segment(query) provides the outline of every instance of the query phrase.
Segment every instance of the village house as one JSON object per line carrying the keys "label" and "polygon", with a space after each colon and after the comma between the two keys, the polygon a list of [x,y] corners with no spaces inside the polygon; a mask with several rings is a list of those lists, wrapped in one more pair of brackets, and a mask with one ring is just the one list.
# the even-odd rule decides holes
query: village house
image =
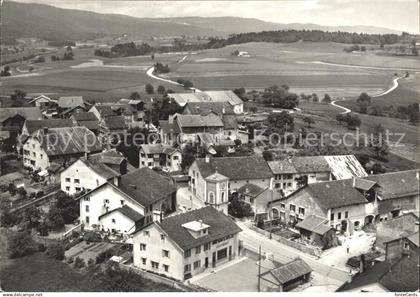
{"label": "village house", "polygon": [[9,108],[0,108],[0,139],[16,139],[21,132],[25,121],[28,120],[38,120],[42,119],[42,115],[39,107],[11,107]]}
{"label": "village house", "polygon": [[218,115],[233,114],[234,114],[234,111],[232,106],[227,102],[187,102],[184,106],[182,112],[182,114],[193,114],[206,115],[210,113],[214,113]]}
{"label": "village house", "polygon": [[347,179],[353,177],[365,177],[367,174],[363,167],[359,162],[354,155],[342,155],[338,156],[316,156],[294,157],[283,160],[269,161],[268,163],[274,175],[274,185],[275,189],[283,191],[283,193],[289,193],[308,183],[312,183],[335,180]]}
{"label": "village house", "polygon": [[226,102],[230,104],[235,114],[243,114],[243,102],[236,94],[229,90],[227,91],[207,91],[203,92],[183,93],[176,93],[168,94],[169,98],[175,101],[179,106],[184,107],[187,103],[204,102]]}
{"label": "village house", "polygon": [[76,159],[90,153],[100,152],[102,148],[101,144],[93,133],[85,127],[64,127],[60,128],[45,128],[37,130],[30,135],[23,144],[23,164],[24,166],[33,170],[46,170],[54,164],[63,165],[68,164],[72,159]]}
{"label": "village house", "polygon": [[255,156],[245,157],[231,157],[211,158],[209,157],[196,159],[189,169],[188,174],[190,178],[189,186],[194,195],[207,204],[212,205],[223,212],[227,213],[228,196],[232,193],[237,191],[246,184],[252,184],[264,188],[271,188],[272,178],[272,173],[266,162],[263,158]]}
{"label": "village house", "polygon": [[111,181],[107,181],[90,191],[78,197],[80,205],[80,220],[86,230],[95,230],[117,234],[129,234],[144,224],[149,224],[155,219],[173,212],[176,208],[176,188],[173,184],[172,181],[148,168],[144,168],[119,176],[115,176]]}
{"label": "village house", "polygon": [[117,177],[127,173],[127,161],[122,154],[113,149],[113,150],[106,151],[80,158],[68,167],[61,171],[60,177],[61,183],[61,190],[70,195],[78,194],[84,191],[90,191],[108,181],[113,180],[114,177]]}
{"label": "village house", "polygon": [[378,263],[367,263],[364,257],[361,257],[360,269],[359,273],[352,278],[351,282],[346,283],[337,290],[339,292],[415,292],[419,290],[420,283],[418,275],[419,267],[419,233],[417,232],[403,237],[397,237],[385,243],[385,260]]}
{"label": "village house", "polygon": [[160,144],[146,144],[139,147],[139,168],[147,167],[152,169],[155,168],[160,168],[166,171],[170,172],[179,171],[181,170],[182,154],[181,150],[168,145]]}
{"label": "village house", "polygon": [[86,108],[87,106],[82,96],[65,96],[63,97],[59,97],[57,101],[58,108],[63,112],[67,110],[73,109],[79,107]]}
{"label": "village house", "polygon": [[34,105],[42,110],[44,110],[56,105],[57,103],[57,101],[50,98],[44,95],[40,95],[32,99],[28,102],[29,104]]}
{"label": "village house", "polygon": [[396,172],[374,175],[362,178],[355,178],[308,184],[289,195],[269,203],[271,219],[278,219],[282,222],[294,225],[305,220],[308,216],[313,215],[327,219],[329,225],[342,232],[352,233],[354,229],[359,229],[366,224],[374,224],[386,218],[396,217],[405,212],[418,211],[419,186],[418,171],[414,170]]}
{"label": "village house", "polygon": [[98,123],[98,136],[105,145],[109,146],[112,142],[117,140],[118,137],[122,137],[128,128],[126,124],[123,116],[112,116],[101,119]]}
{"label": "village house", "polygon": [[98,134],[98,128],[99,130],[98,124],[98,120],[94,114],[94,113],[91,112],[81,111],[72,115],[70,118],[74,126],[83,126],[87,128],[96,134]]}
{"label": "village house", "polygon": [[136,231],[133,237],[133,261],[135,266],[148,271],[183,281],[203,272],[214,268],[222,264],[235,259],[240,252],[238,238],[238,234],[241,230],[229,217],[209,206],[165,218],[161,221],[156,221]]}

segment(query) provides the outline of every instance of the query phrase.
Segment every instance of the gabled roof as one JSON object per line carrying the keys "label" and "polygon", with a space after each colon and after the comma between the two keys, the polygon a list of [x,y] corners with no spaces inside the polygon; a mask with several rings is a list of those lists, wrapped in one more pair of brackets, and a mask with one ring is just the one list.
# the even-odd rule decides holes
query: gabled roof
{"label": "gabled roof", "polygon": [[128,173],[122,176],[118,188],[133,199],[143,206],[147,206],[167,197],[175,193],[177,189],[170,181],[153,170],[146,167],[130,173]]}
{"label": "gabled roof", "polygon": [[413,195],[419,195],[419,180],[417,176],[419,170],[408,170],[406,171],[402,171],[373,175],[368,176],[363,179],[365,179],[376,182],[379,187],[378,194],[379,198],[383,200],[391,199]]}
{"label": "gabled roof", "polygon": [[407,237],[407,241],[408,240],[418,247],[419,247],[419,232],[415,232],[417,233],[414,233]]}
{"label": "gabled roof", "polygon": [[368,191],[369,190],[376,185],[376,182],[364,179],[359,178],[355,178],[354,183],[355,181],[355,186],[356,188],[364,191]]}
{"label": "gabled roof", "polygon": [[351,178],[346,180],[341,180],[308,184],[306,187],[313,198],[318,202],[320,206],[326,209],[330,209],[342,207],[352,205],[359,204],[363,204],[368,202],[362,193],[353,187]]}
{"label": "gabled roof", "polygon": [[89,155],[88,158],[89,161],[97,163],[111,164],[116,165],[120,165],[125,159],[125,157],[114,149],[110,150],[108,150],[100,153],[94,154]]}
{"label": "gabled roof", "polygon": [[[177,215],[165,218],[162,222],[155,222],[178,246],[184,250],[188,250],[195,247],[227,236],[236,234],[241,231],[241,230],[232,219],[210,206],[205,207]],[[203,224],[209,225],[208,234],[195,239],[188,230],[181,225],[194,221],[202,220]]]}
{"label": "gabled roof", "polygon": [[134,222],[137,222],[144,218],[145,217],[133,209],[126,205],[123,206],[112,210],[98,217],[99,220],[104,217],[108,216],[110,214],[115,212],[119,212]]}
{"label": "gabled roof", "polygon": [[176,114],[176,119],[178,123],[181,128],[185,128],[206,127],[223,127],[224,125],[220,117],[214,114],[209,114],[205,116],[199,115],[192,115]]}
{"label": "gabled roof", "polygon": [[236,115],[224,115],[222,116],[222,120],[224,127],[224,129],[236,129],[238,127],[238,123],[236,117]]}
{"label": "gabled roof", "polygon": [[60,97],[57,102],[57,103],[59,107],[67,109],[68,108],[72,108],[80,106],[81,107],[85,107],[85,103],[82,96],[66,96],[64,97]]}
{"label": "gabled roof", "polygon": [[241,180],[264,179],[273,177],[271,171],[266,162],[262,157],[256,156],[245,156],[243,157],[231,157],[209,158],[209,162],[207,163],[205,158],[199,158],[195,161],[200,172],[204,179],[205,178],[216,172],[216,171],[223,175],[228,177],[232,180]]}
{"label": "gabled roof", "polygon": [[188,112],[192,114],[206,115],[212,112],[219,114],[231,114],[234,112],[232,107],[229,103],[225,102],[189,102],[184,106],[183,113],[184,114],[188,114]]}
{"label": "gabled roof", "polygon": [[56,101],[42,94],[40,95],[36,97],[35,97],[28,102],[31,103],[32,103],[42,99],[52,102],[54,102]]}
{"label": "gabled roof", "polygon": [[168,133],[166,134],[173,133],[180,133],[179,127],[173,123],[171,123],[167,120],[160,120],[159,123],[159,125],[163,133]]}
{"label": "gabled roof", "polygon": [[161,143],[157,144],[149,144],[141,145],[141,149],[147,154],[159,154],[163,153],[168,154],[172,154],[177,151],[180,152],[180,150],[169,145],[159,144]]}
{"label": "gabled roof", "polygon": [[8,119],[17,115],[19,115],[26,120],[38,120],[42,119],[42,115],[39,107],[9,107],[5,108],[0,108],[0,122],[3,122]]}
{"label": "gabled roof", "polygon": [[273,269],[266,272],[261,275],[262,276],[270,274],[281,284],[285,284],[302,276],[312,272],[312,268],[303,260],[299,258]]}
{"label": "gabled roof", "polygon": [[206,91],[206,94],[215,102],[228,102],[232,105],[233,105],[243,104],[243,102],[233,91],[229,90],[223,90],[221,91]]}
{"label": "gabled roof", "polygon": [[313,232],[320,235],[323,235],[333,228],[327,224],[328,220],[325,218],[320,217],[315,215],[310,215],[296,225],[296,227],[302,229]]}
{"label": "gabled roof", "polygon": [[102,150],[102,147],[100,142],[95,135],[91,131],[84,127],[65,127],[61,128],[53,128],[46,131],[40,129],[33,133],[30,137],[37,138],[47,155],[52,156],[67,155],[88,152],[98,152]]}
{"label": "gabled roof", "polygon": [[127,128],[124,117],[122,116],[111,116],[104,118],[103,121],[104,126],[111,130],[118,130],[125,129]]}
{"label": "gabled roof", "polygon": [[268,188],[264,189],[252,183],[247,183],[237,190],[238,193],[243,194],[247,196],[255,198],[256,197],[266,190]]}
{"label": "gabled roof", "polygon": [[96,104],[91,108],[95,108],[98,112],[102,118],[108,117],[111,116],[115,116],[116,114],[116,113],[111,107],[111,105],[100,104]]}
{"label": "gabled roof", "polygon": [[203,92],[185,93],[177,93],[169,94],[169,96],[175,100],[181,107],[188,103],[193,102],[227,102],[232,105],[244,104],[243,102],[236,94],[229,90],[227,91],[207,91]]}
{"label": "gabled roof", "polygon": [[77,121],[98,121],[98,120],[95,115],[95,114],[91,112],[82,111],[74,114],[71,116]]}
{"label": "gabled roof", "polygon": [[336,155],[334,156],[324,156],[324,157],[328,164],[335,179],[339,180],[342,179],[347,179],[353,177],[353,176],[358,177],[366,177],[368,174],[360,163],[354,155]]}
{"label": "gabled roof", "polygon": [[24,124],[29,134],[31,134],[36,131],[43,128],[54,128],[67,127],[71,127],[73,126],[73,122],[69,119],[44,119],[42,120],[26,120]]}

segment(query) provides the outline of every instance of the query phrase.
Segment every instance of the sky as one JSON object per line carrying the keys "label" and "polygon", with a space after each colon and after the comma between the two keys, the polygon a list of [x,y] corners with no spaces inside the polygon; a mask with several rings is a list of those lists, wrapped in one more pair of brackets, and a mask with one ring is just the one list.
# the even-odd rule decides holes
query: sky
{"label": "sky", "polygon": [[281,23],[312,23],[331,26],[368,25],[382,27],[415,33],[419,33],[419,0],[290,0],[262,1],[168,1],[132,1],[110,0],[16,0],[20,2],[33,2],[47,4],[63,8],[86,10],[102,13],[112,13],[123,14],[138,17],[168,17],[197,16],[206,17],[229,16],[256,18],[267,21]]}

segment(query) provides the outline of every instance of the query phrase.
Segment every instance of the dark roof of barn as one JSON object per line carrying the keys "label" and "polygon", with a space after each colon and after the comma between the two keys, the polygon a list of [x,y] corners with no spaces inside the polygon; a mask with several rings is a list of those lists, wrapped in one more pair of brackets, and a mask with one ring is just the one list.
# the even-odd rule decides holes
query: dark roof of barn
{"label": "dark roof of barn", "polygon": [[266,272],[262,274],[262,276],[270,274],[281,284],[285,284],[296,279],[305,275],[313,271],[311,267],[303,260],[299,258],[273,269]]}
{"label": "dark roof of barn", "polygon": [[113,130],[121,129],[125,129],[127,128],[126,125],[125,120],[123,116],[110,116],[105,118],[104,119],[104,124],[108,129]]}
{"label": "dark roof of barn", "polygon": [[19,115],[23,118],[27,120],[37,120],[42,119],[42,115],[39,107],[8,107],[6,108],[0,108],[0,122],[2,122],[8,119],[17,115]]}
{"label": "dark roof of barn", "polygon": [[36,131],[43,128],[52,128],[69,127],[73,126],[73,122],[69,119],[45,119],[41,120],[26,120],[25,125],[29,134],[31,134]]}
{"label": "dark roof of barn", "polygon": [[[208,206],[170,217],[165,218],[162,222],[156,222],[170,238],[179,246],[184,250],[187,250],[200,245],[231,235],[233,235],[241,231],[241,230],[234,222],[231,218],[220,212],[211,206]],[[202,220],[203,224],[209,225],[208,234],[198,238],[194,238],[187,229],[181,225],[194,221]]]}
{"label": "dark roof of barn", "polygon": [[234,112],[232,106],[227,102],[187,102],[185,106],[184,107],[184,113],[185,115],[187,109],[191,114],[195,114],[206,115],[212,112],[214,112],[218,114],[231,114]]}
{"label": "dark roof of barn", "polygon": [[245,156],[241,157],[230,157],[210,158],[208,163],[206,163],[206,159],[202,158],[196,159],[197,165],[200,171],[201,175],[205,178],[209,176],[217,171],[233,180],[242,180],[263,179],[272,177],[272,173],[266,161],[262,157],[254,156]]}
{"label": "dark roof of barn", "polygon": [[96,121],[98,120],[94,113],[91,112],[81,111],[72,115],[73,118],[77,121]]}

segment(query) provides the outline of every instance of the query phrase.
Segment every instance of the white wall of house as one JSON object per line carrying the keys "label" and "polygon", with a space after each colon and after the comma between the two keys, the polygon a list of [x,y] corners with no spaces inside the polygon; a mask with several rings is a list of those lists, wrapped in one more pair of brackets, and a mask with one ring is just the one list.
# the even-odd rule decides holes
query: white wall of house
{"label": "white wall of house", "polygon": [[38,169],[43,170],[47,169],[50,165],[49,158],[37,139],[31,137],[27,139],[27,140],[23,146],[23,163],[24,167],[28,167],[34,170]]}
{"label": "white wall of house", "polygon": [[165,154],[164,156],[165,160],[165,164],[160,165],[160,154],[146,154],[142,148],[141,148],[139,152],[139,168],[147,167],[151,169],[156,168],[154,167],[161,168],[166,168],[171,172],[173,171],[177,171],[181,170],[182,154],[179,150],[171,154]]}
{"label": "white wall of house", "polygon": [[73,195],[83,190],[84,189],[88,190],[92,190],[106,182],[106,179],[87,166],[82,160],[77,160],[77,161],[63,171],[62,171],[60,176],[61,184],[61,190],[69,195]]}
{"label": "white wall of house", "polygon": [[118,211],[114,211],[108,215],[101,217],[100,222],[100,229],[106,231],[113,233],[112,232],[122,233],[127,234],[131,233],[135,231],[135,222],[122,214]]}
{"label": "white wall of house", "polygon": [[243,112],[243,104],[237,104],[233,106],[234,112],[236,114],[242,114]]}
{"label": "white wall of house", "polygon": [[114,209],[119,208],[124,205],[126,205],[130,207],[134,210],[143,215],[145,215],[146,211],[143,206],[140,205],[127,197],[116,189],[110,185],[106,185],[92,193],[87,195],[80,199],[80,220],[84,225],[86,229],[93,229],[92,225],[100,226],[99,216]]}

